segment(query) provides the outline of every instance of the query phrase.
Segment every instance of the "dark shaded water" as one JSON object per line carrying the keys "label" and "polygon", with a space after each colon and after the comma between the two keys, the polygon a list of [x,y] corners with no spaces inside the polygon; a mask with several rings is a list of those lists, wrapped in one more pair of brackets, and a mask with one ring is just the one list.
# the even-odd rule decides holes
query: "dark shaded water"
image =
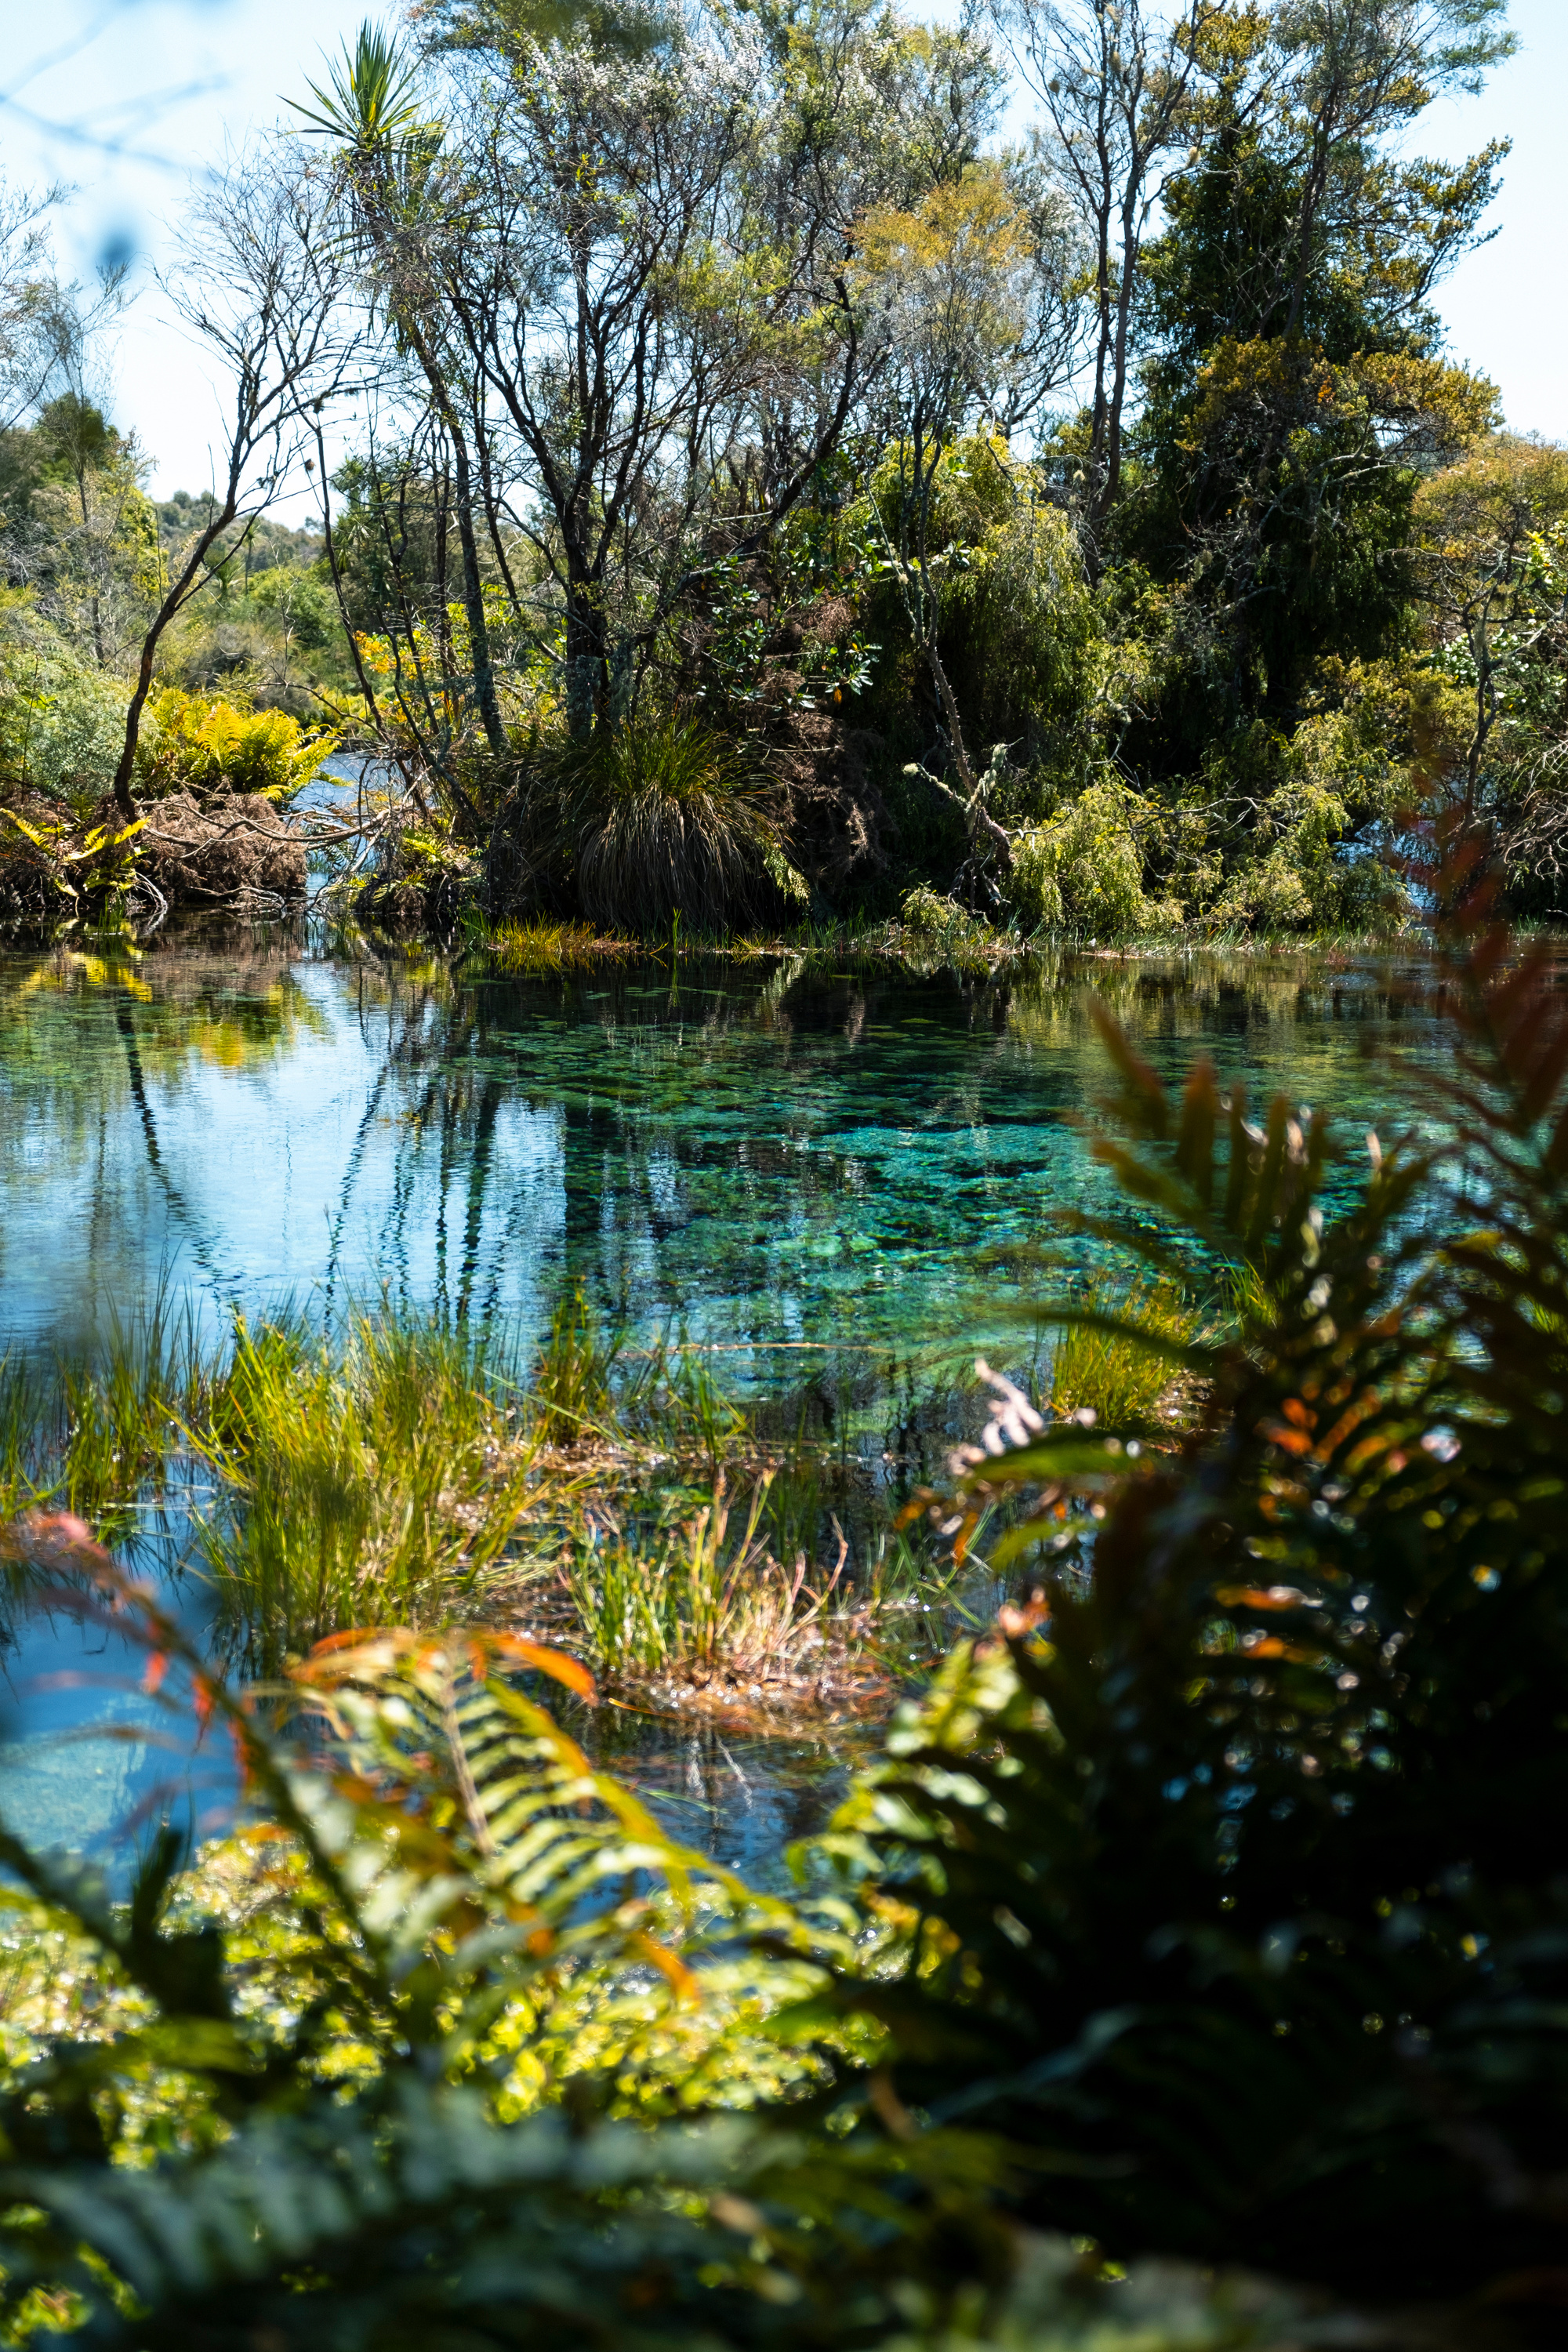
{"label": "dark shaded water", "polygon": [[[1207,1050],[1226,1080],[1328,1107],[1352,1127],[1389,1123],[1389,1059],[1442,1050],[1422,966],[1272,957],[1064,962],[1012,987],[795,965],[646,964],[565,979],[511,978],[493,965],[342,950],[327,940],[247,934],[174,940],[142,954],[0,956],[0,1342],[31,1351],[81,1347],[171,1287],[216,1334],[233,1311],[292,1303],[325,1318],[379,1296],[531,1346],[563,1292],[580,1286],[604,1319],[645,1339],[681,1330],[711,1346],[720,1379],[752,1394],[796,1388],[829,1355],[927,1380],[989,1339],[984,1250],[1033,1234],[1054,1209],[1111,1204],[1077,1124],[1107,1076],[1085,1002],[1097,990],[1166,1076]],[[0,1811],[27,1835],[89,1846],[161,1776],[163,1761],[136,1742],[49,1745],[50,1733],[135,1706],[117,1693],[37,1685],[37,1676],[87,1666],[76,1631],[35,1627],[10,1657],[14,1736],[0,1751]],[[820,1752],[634,1738],[626,1759],[684,1834],[754,1870],[816,1817],[839,1760]]]}

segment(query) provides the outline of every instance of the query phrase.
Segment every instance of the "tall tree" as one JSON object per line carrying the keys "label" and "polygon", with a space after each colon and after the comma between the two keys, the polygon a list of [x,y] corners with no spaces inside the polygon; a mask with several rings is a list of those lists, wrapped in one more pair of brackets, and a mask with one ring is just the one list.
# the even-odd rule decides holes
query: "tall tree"
{"label": "tall tree", "polygon": [[971,839],[986,831],[1005,855],[1006,838],[986,819],[939,641],[942,588],[953,551],[932,543],[938,477],[956,437],[973,421],[1016,423],[1031,413],[1061,378],[1072,343],[1072,320],[1066,285],[1071,247],[1058,214],[994,165],[974,167],[955,185],[937,185],[913,210],[888,208],[869,215],[861,228],[858,268],[869,338],[882,357],[877,404],[887,454],[884,488],[874,482],[870,506],[883,532],[912,635],[935,686],[961,783]]}
{"label": "tall tree", "polygon": [[475,700],[492,754],[504,758],[507,742],[498,698],[480,567],[473,456],[467,416],[468,385],[447,335],[432,251],[442,240],[452,194],[444,163],[444,130],[425,107],[417,73],[394,39],[368,20],[360,26],[354,47],[333,67],[325,89],[310,84],[316,108],[296,107],[307,125],[336,139],[340,198],[368,289],[382,310],[400,354],[415,361],[449,448],[454,476],[454,510],[461,552],[462,594],[470,647]]}
{"label": "tall tree", "polygon": [[[455,201],[437,261],[450,334],[463,354],[493,466],[521,489],[512,518],[553,583],[563,612],[565,700],[574,733],[611,721],[626,708],[637,669],[671,611],[723,562],[760,541],[804,496],[842,433],[862,375],[850,289],[841,159],[821,136],[779,169],[778,114],[788,110],[763,41],[746,30],[668,25],[637,55],[588,39],[548,45],[494,25],[486,48],[457,60],[461,135],[452,152]],[[731,484],[750,474],[750,509],[725,521]]]}
{"label": "tall tree", "polygon": [[345,257],[331,232],[323,177],[293,147],[268,158],[266,169],[243,158],[202,194],[187,223],[182,267],[163,289],[193,337],[216,354],[228,379],[221,483],[199,527],[179,554],[142,641],[112,791],[125,817],[136,815],[132,785],[143,710],[152,687],[160,644],[168,628],[214,576],[209,559],[222,541],[232,547],[278,499],[314,436],[313,424],[353,371],[357,330],[344,313]]}
{"label": "tall tree", "polygon": [[[1282,0],[1273,10],[1237,9],[1204,27],[1189,110],[1194,148],[1165,186],[1166,230],[1146,248],[1144,406],[1139,420],[1140,494],[1118,521],[1119,543],[1184,586],[1190,719],[1199,734],[1260,712],[1287,728],[1300,716],[1313,666],[1325,655],[1365,656],[1387,650],[1408,622],[1410,503],[1424,470],[1463,449],[1495,416],[1493,388],[1441,360],[1441,329],[1428,298],[1447,269],[1479,239],[1503,150],[1494,145],[1457,166],[1399,152],[1409,125],[1441,90],[1469,87],[1510,45],[1496,0]],[[1177,761],[1194,754],[1192,740],[1167,748]]]}
{"label": "tall tree", "polygon": [[1161,195],[1163,162],[1179,137],[1203,37],[1225,0],[1184,0],[1170,22],[1142,0],[994,0],[999,21],[1009,37],[1024,79],[1045,108],[1047,152],[1059,181],[1078,212],[1088,249],[1092,370],[1083,516],[1087,560],[1098,570],[1105,521],[1121,489],[1124,424],[1134,359],[1133,332],[1144,242]]}

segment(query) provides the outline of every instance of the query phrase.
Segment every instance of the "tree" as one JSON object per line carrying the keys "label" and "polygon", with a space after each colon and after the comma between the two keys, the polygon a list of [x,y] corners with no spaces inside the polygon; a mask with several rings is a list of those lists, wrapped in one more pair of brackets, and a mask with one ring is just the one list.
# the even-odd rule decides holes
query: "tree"
{"label": "tree", "polygon": [[454,477],[453,506],[461,552],[463,602],[471,649],[474,697],[492,754],[503,758],[507,744],[497,697],[480,572],[471,454],[464,415],[464,387],[446,330],[438,273],[431,256],[450,226],[445,213],[454,194],[443,167],[444,128],[422,109],[416,70],[387,36],[367,21],[361,25],[354,47],[332,71],[328,91],[310,85],[321,111],[297,108],[310,128],[337,137],[338,187],[350,248],[363,266],[365,289],[383,312],[400,356],[416,363],[449,450]]}
{"label": "tree", "polygon": [[1169,25],[1160,25],[1141,0],[996,0],[997,19],[1008,34],[1025,79],[1045,106],[1048,130],[1047,149],[1057,177],[1077,212],[1087,247],[1093,349],[1083,520],[1087,560],[1098,570],[1103,526],[1121,492],[1124,417],[1134,357],[1132,335],[1144,238],[1161,196],[1160,162],[1178,135],[1200,46],[1224,0],[1187,0]]}
{"label": "tree", "polygon": [[37,474],[31,498],[31,561],[43,610],[68,638],[84,637],[99,670],[119,666],[159,586],[157,521],[141,484],[145,465],[134,442],[114,430],[97,404],[72,389],[48,402],[33,430]]}
{"label": "tree", "polygon": [[[773,94],[763,44],[732,29],[722,41],[673,26],[637,57],[584,41],[549,47],[497,27],[491,37],[505,79],[475,52],[462,61],[460,189],[438,261],[453,337],[464,353],[490,466],[511,488],[510,512],[561,599],[565,704],[574,734],[614,721],[634,700],[637,677],[669,614],[722,562],[760,542],[805,494],[841,434],[862,374],[844,257],[841,191],[825,147],[792,175],[771,170]],[[731,486],[760,446],[768,461],[751,476],[755,502],[732,523],[722,523]]]}
{"label": "tree", "polygon": [[58,348],[54,328],[59,293],[47,227],[47,215],[65,192],[52,188],[41,196],[11,188],[0,174],[0,432],[9,433],[26,422],[47,394],[57,370]]}
{"label": "tree", "polygon": [[1032,412],[1060,376],[1072,341],[1071,308],[1064,291],[1070,251],[1058,209],[1001,169],[973,166],[958,184],[938,184],[914,210],[882,209],[862,224],[858,273],[868,337],[881,358],[879,402],[888,456],[871,498],[917,646],[936,687],[961,783],[971,839],[982,832],[1006,856],[1006,835],[985,814],[964,740],[957,700],[940,652],[941,583],[952,551],[932,546],[932,521],[939,474],[955,439],[977,412],[998,424],[1016,424]]}
{"label": "tree", "polygon": [[1468,87],[1509,46],[1491,0],[1447,0],[1429,6],[1357,0],[1296,5],[1233,13],[1203,26],[1188,115],[1197,143],[1164,190],[1168,227],[1145,253],[1147,354],[1137,494],[1118,521],[1118,545],[1182,583],[1186,710],[1175,761],[1191,760],[1198,739],[1267,713],[1272,725],[1295,725],[1319,661],[1384,655],[1409,630],[1409,507],[1423,472],[1455,457],[1496,420],[1493,387],[1445,362],[1430,293],[1446,270],[1479,238],[1501,152],[1496,145],[1455,167],[1400,155],[1394,144],[1440,90]]}
{"label": "tree", "polygon": [[[1303,331],[1312,282],[1340,247],[1395,225],[1401,195],[1417,193],[1424,174],[1452,189],[1474,165],[1447,175],[1424,160],[1402,171],[1379,152],[1380,145],[1442,93],[1478,90],[1489,68],[1514,52],[1518,38],[1505,27],[1506,0],[1278,0],[1270,19],[1267,77],[1277,87],[1276,111],[1280,130],[1297,149],[1297,187],[1288,252],[1292,262],[1285,332]],[[1463,248],[1464,228],[1431,238],[1426,267],[1418,264],[1407,290],[1420,299],[1444,264]],[[1493,161],[1506,149],[1494,146],[1487,155]]]}
{"label": "tree", "polygon": [[241,540],[277,499],[312,437],[311,422],[343,384],[353,366],[357,333],[343,313],[344,255],[330,230],[326,188],[320,172],[295,147],[263,168],[241,159],[198,200],[188,226],[184,266],[165,288],[178,317],[224,363],[230,378],[222,487],[186,548],[143,636],[112,790],[127,820],[136,814],[132,784],[142,713],[152,687],[159,644],[169,626],[213,576],[207,559],[237,523]]}
{"label": "tree", "polygon": [[1558,914],[1568,852],[1568,451],[1500,434],[1476,445],[1462,462],[1434,474],[1417,492],[1413,515],[1414,563],[1436,647],[1429,685],[1417,709],[1417,779],[1427,803],[1446,803],[1467,827],[1485,825],[1498,846],[1514,897],[1533,913]]}

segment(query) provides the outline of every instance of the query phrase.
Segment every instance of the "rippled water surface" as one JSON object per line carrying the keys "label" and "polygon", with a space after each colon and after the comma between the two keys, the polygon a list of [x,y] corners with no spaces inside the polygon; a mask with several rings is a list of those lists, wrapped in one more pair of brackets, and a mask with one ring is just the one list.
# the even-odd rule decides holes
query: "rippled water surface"
{"label": "rippled water surface", "polygon": [[[1225,1080],[1329,1107],[1352,1127],[1386,1121],[1394,1060],[1443,1050],[1422,966],[1283,958],[1066,961],[1012,986],[791,963],[623,965],[568,978],[516,978],[488,964],[343,951],[326,941],[245,934],[170,941],[142,953],[0,956],[0,1343],[38,1352],[82,1346],[171,1288],[216,1333],[232,1311],[291,1303],[323,1317],[381,1297],[530,1345],[563,1292],[580,1286],[603,1318],[644,1339],[681,1330],[713,1346],[727,1382],[755,1391],[795,1383],[816,1349],[862,1349],[883,1365],[986,1339],[982,1252],[1036,1232],[1053,1209],[1110,1203],[1079,1125],[1108,1070],[1087,1006],[1096,991],[1163,1075],[1209,1052]],[[37,1686],[38,1675],[79,1672],[82,1635],[39,1626],[11,1652],[12,1738],[0,1749],[1,1808],[27,1833],[90,1846],[162,1769],[155,1751],[123,1742],[51,1747],[46,1734],[125,1707],[99,1692]],[[643,1742],[640,1766],[682,1830],[753,1864],[819,1810],[826,1758],[806,1748],[739,1753],[709,1742]]]}

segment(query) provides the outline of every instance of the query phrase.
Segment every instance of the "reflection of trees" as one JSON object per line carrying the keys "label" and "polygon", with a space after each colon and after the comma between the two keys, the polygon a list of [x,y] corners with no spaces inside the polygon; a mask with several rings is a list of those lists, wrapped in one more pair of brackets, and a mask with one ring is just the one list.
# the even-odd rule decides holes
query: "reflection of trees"
{"label": "reflection of trees", "polygon": [[[279,1066],[307,1039],[358,1028],[353,1129],[316,1175],[330,1184],[325,1308],[339,1309],[368,1239],[375,1276],[395,1303],[483,1328],[510,1297],[538,1325],[561,1292],[581,1287],[606,1322],[690,1321],[737,1344],[863,1339],[905,1331],[936,1281],[955,1317],[969,1251],[1026,1229],[1078,1175],[1078,1160],[1039,1134],[1053,1115],[1091,1104],[1107,1073],[1083,1001],[1096,988],[1156,1059],[1209,1045],[1225,1072],[1271,1060],[1295,1090],[1331,1104],[1357,1085],[1346,1030],[1387,1029],[1402,1008],[1393,982],[1303,960],[1218,957],[1131,964],[1083,959],[1005,987],[784,966],[773,971],[689,963],[540,979],[366,950],[334,958],[331,991],[302,986],[285,947],[242,950],[226,941],[209,950],[174,948],[138,961],[57,957],[0,966],[0,1107],[47,1152],[13,1158],[17,1181],[93,1181],[118,1121],[146,1179],[220,1297],[227,1195],[216,1164],[200,1191],[160,1129],[160,1086],[199,1064],[241,1074]],[[853,1268],[884,1263],[912,1287],[883,1310]]]}
{"label": "reflection of trees", "polygon": [[131,1113],[140,1132],[147,1170],[183,1241],[211,1284],[221,1290],[216,1233],[193,1206],[166,1162],[148,1082],[174,1080],[194,1062],[249,1073],[281,1063],[304,1034],[322,1033],[325,1016],[292,974],[285,950],[255,948],[221,956],[174,948],[144,956],[110,944],[92,954],[61,949],[47,956],[0,960],[0,1105],[15,1171],[32,1140],[47,1143],[47,1181],[58,1191],[78,1177],[89,1179],[96,1204],[104,1190],[106,1139],[111,1124]]}
{"label": "reflection of trees", "polygon": [[[508,1180],[507,1106],[518,1102],[555,1123],[563,1225],[551,1280],[565,1291],[580,1286],[607,1320],[679,1315],[721,1296],[737,1321],[724,1336],[762,1340],[796,1333],[789,1289],[769,1268],[782,1224],[833,1232],[847,1197],[875,1192],[868,1164],[835,1132],[858,1123],[859,1041],[898,1018],[899,984],[795,971],[781,986],[764,973],[684,964],[674,976],[614,968],[581,978],[472,980],[448,967],[389,961],[359,965],[353,982],[362,1036],[376,1067],[334,1210],[329,1287],[335,1295],[375,1137],[394,1131],[391,1202],[379,1234],[384,1276],[393,1295],[421,1304],[409,1279],[417,1243],[434,1250],[434,1306],[456,1322],[488,1322],[500,1292],[509,1254],[523,1239],[530,1202]],[[938,1026],[973,1034],[980,1059],[998,1048],[1000,998],[941,982],[923,992]],[[908,1117],[984,1135],[985,1097],[977,1075],[910,1100]],[[660,1282],[672,1244],[683,1238],[690,1264],[685,1290]],[[868,1099],[864,1117],[875,1125],[887,1106]]]}
{"label": "reflection of trees", "polygon": [[[177,951],[134,956],[110,949],[91,955],[61,949],[46,957],[0,959],[0,1093],[58,1123],[64,1138],[74,1110],[93,1118],[113,1106],[111,1068],[122,1056],[101,1049],[112,1036],[134,1036],[142,1075],[171,1079],[195,1060],[240,1071],[275,1064],[307,1033],[322,1034],[326,1024],[321,1010],[294,977],[284,950],[237,957]],[[123,1063],[123,1087],[132,1087],[131,1064]]]}

